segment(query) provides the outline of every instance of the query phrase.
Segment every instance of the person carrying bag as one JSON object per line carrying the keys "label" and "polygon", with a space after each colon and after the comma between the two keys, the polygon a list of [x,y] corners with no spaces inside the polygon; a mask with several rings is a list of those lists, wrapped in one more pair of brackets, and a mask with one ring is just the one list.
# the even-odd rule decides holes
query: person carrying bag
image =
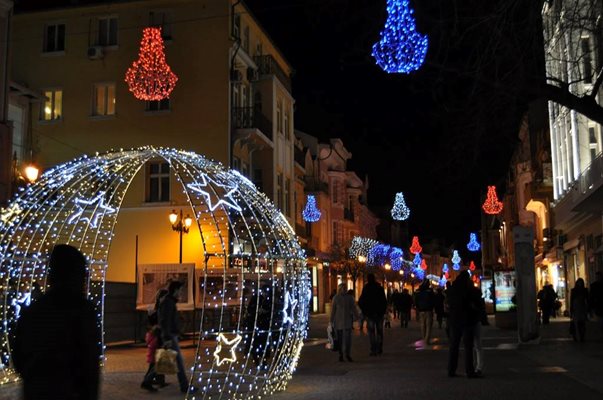
{"label": "person carrying bag", "polygon": [[157,374],[168,374],[172,375],[178,373],[177,356],[178,355],[177,351],[170,349],[162,348],[156,350],[155,355],[155,370]]}

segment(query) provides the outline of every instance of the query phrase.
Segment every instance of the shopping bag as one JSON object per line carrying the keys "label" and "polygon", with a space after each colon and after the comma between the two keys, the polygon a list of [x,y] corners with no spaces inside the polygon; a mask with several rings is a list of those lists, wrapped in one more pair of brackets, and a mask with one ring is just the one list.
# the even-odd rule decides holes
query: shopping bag
{"label": "shopping bag", "polygon": [[336,337],[336,333],[335,331],[332,323],[329,323],[327,330],[328,341],[326,345],[326,348],[331,350],[334,351],[339,351],[338,344]]}
{"label": "shopping bag", "polygon": [[178,353],[174,350],[170,349],[160,349],[162,348],[156,350],[155,357],[155,372],[158,374],[177,374],[178,370],[176,358]]}

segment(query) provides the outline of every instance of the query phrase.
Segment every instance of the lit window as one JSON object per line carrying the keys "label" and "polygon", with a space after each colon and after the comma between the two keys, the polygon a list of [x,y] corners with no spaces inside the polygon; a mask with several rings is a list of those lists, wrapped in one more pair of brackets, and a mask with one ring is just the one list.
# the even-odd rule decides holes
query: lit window
{"label": "lit window", "polygon": [[45,26],[44,39],[43,52],[59,52],[65,50],[65,24],[50,24]]}
{"label": "lit window", "polygon": [[170,199],[170,195],[169,191],[170,187],[170,171],[169,164],[165,162],[150,162],[148,165],[147,194],[147,202],[168,202]]}
{"label": "lit window", "polygon": [[147,101],[146,104],[146,111],[165,111],[170,110],[170,99],[168,98],[164,98],[164,99],[156,101]]}
{"label": "lit window", "polygon": [[107,17],[103,18],[99,18],[98,23],[98,45],[103,46],[113,46],[117,45],[117,41],[118,21],[117,17]]}
{"label": "lit window", "polygon": [[115,115],[115,84],[94,84],[94,100],[93,115]]}
{"label": "lit window", "polygon": [[50,90],[45,90],[44,93],[46,100],[44,106],[41,110],[41,115],[40,119],[47,121],[57,120],[61,119],[62,115],[62,89],[52,89]]}

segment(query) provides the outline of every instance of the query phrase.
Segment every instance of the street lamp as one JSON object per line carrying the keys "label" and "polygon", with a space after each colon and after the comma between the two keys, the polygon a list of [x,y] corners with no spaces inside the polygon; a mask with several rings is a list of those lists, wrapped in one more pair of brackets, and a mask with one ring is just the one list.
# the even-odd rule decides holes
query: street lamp
{"label": "street lamp", "polygon": [[25,176],[30,183],[32,183],[36,181],[38,177],[39,173],[39,169],[32,163],[25,167],[24,170]]}
{"label": "street lamp", "polygon": [[179,211],[179,215],[173,209],[169,216],[169,220],[172,225],[172,230],[179,232],[179,263],[182,264],[182,239],[183,233],[188,233],[189,229],[192,224],[192,219],[188,213],[184,219],[182,210]]}

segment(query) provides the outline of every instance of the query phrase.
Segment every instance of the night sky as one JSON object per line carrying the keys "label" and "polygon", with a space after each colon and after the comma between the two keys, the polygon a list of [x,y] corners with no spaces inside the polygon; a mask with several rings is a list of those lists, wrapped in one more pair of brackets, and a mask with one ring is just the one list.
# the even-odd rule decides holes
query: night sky
{"label": "night sky", "polygon": [[[247,0],[248,5],[296,70],[293,80],[293,95],[296,100],[295,117],[296,128],[325,140],[339,136],[354,155],[349,167],[363,176],[368,173],[370,184],[369,205],[374,211],[391,209],[395,192],[403,191],[411,211],[409,225],[410,235],[420,235],[422,242],[437,238],[445,245],[464,246],[468,240],[468,232],[480,230],[481,199],[489,183],[499,185],[498,195],[502,197],[511,154],[516,145],[519,122],[527,104],[526,96],[508,93],[507,87],[520,87],[526,74],[539,71],[540,49],[534,51],[537,24],[527,23],[529,11],[538,13],[538,7],[528,7],[529,0],[485,1],[481,0],[453,1],[429,0],[411,1],[417,21],[417,30],[429,36],[429,48],[425,65],[419,71],[408,74],[386,74],[375,63],[370,51],[386,19],[385,0],[280,0]],[[523,57],[520,69],[517,57]]]}

